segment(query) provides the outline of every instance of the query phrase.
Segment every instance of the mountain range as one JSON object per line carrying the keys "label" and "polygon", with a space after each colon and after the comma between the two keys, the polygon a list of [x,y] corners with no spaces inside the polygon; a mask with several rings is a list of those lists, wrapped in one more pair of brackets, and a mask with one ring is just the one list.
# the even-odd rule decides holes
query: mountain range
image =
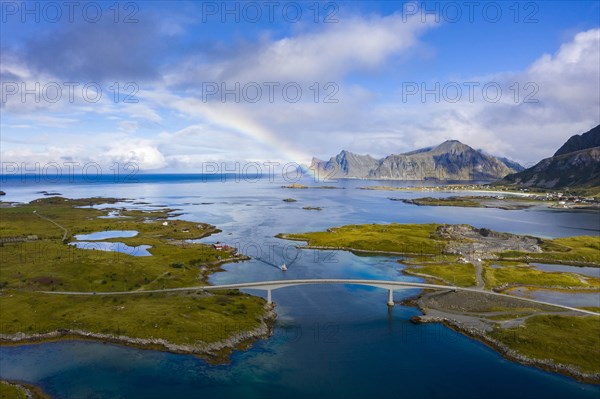
{"label": "mountain range", "polygon": [[426,180],[430,179],[445,180],[495,180],[500,179],[509,174],[525,170],[522,166],[515,162],[505,158],[499,158],[475,149],[456,140],[448,140],[437,146],[425,148],[405,153],[389,155],[383,158],[375,158],[369,155],[360,155],[344,150],[328,161],[313,158],[310,168],[320,179],[343,178],[358,178],[408,180]]}
{"label": "mountain range", "polygon": [[555,157],[561,155],[595,147],[600,147],[600,125],[599,125],[587,132],[580,135],[575,135],[569,138],[566,143],[562,146],[557,151],[554,155]]}
{"label": "mountain range", "polygon": [[512,185],[550,189],[576,189],[600,187],[600,125],[583,134],[572,136],[552,157],[544,159],[534,166],[518,173],[510,174],[497,184]]}

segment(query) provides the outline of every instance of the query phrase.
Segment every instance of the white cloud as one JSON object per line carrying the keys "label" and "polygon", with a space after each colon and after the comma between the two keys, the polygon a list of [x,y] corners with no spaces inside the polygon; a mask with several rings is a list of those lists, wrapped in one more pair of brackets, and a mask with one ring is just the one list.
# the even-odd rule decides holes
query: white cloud
{"label": "white cloud", "polygon": [[[340,22],[318,27],[318,31],[307,30],[276,40],[265,38],[254,44],[246,44],[222,59],[191,56],[180,63],[165,67],[163,77],[138,91],[138,104],[114,103],[108,93],[96,105],[84,101],[37,104],[14,102],[2,106],[3,117],[8,114],[11,120],[3,122],[4,135],[19,137],[20,132],[60,128],[66,133],[48,140],[40,133],[32,139],[33,149],[14,141],[9,149],[3,136],[2,158],[36,160],[78,159],[82,161],[135,162],[143,169],[172,168],[196,168],[202,161],[255,159],[289,161],[308,161],[312,155],[325,158],[343,149],[380,156],[436,144],[447,139],[458,139],[474,147],[525,162],[549,156],[572,134],[582,132],[600,123],[600,28],[581,32],[554,53],[542,55],[522,71],[465,77],[463,81],[498,82],[505,91],[499,103],[481,101],[405,103],[385,84],[384,77],[375,78],[379,70],[390,71],[401,56],[403,63],[422,48],[419,37],[434,25],[421,23],[419,19],[404,21],[399,14],[386,16],[350,17]],[[261,101],[255,104],[240,102],[202,101],[198,89],[200,83],[211,81],[303,82],[337,82],[340,87],[338,104],[314,103],[307,94],[299,103]],[[37,74],[15,57],[3,55],[0,73],[29,82],[58,80],[53,76]],[[533,82],[539,87],[537,104],[515,104],[509,88],[513,82]],[[362,86],[346,81],[365,72],[381,86]],[[102,120],[102,134],[91,135],[86,131]],[[180,27],[173,25],[172,34],[181,35]]]}
{"label": "white cloud", "polygon": [[[585,132],[600,123],[600,28],[578,33],[570,42],[563,44],[554,55],[543,54],[523,72],[502,75],[497,78],[507,86],[514,82],[520,82],[522,87],[527,82],[533,82],[540,90],[535,96],[540,103],[515,105],[509,101],[498,104],[484,104],[471,118],[474,123],[489,132],[481,138],[481,145],[492,151],[497,150],[499,145],[504,144],[510,146],[504,152],[525,162],[535,162],[540,159],[550,156],[573,134]],[[522,98],[527,91],[521,91]],[[500,144],[493,145],[494,141]]]}
{"label": "white cloud", "polygon": [[[573,40],[562,45],[555,54],[542,55],[523,71],[498,73],[486,76],[465,77],[464,82],[498,83],[503,91],[501,101],[494,103],[483,100],[480,88],[474,103],[469,102],[466,92],[459,103],[431,102],[407,104],[396,98],[376,101],[376,94],[359,87],[341,86],[339,104],[328,104],[304,102],[293,104],[283,102],[250,104],[230,102],[202,102],[192,97],[179,97],[169,105],[188,115],[201,115],[212,123],[231,130],[243,130],[246,125],[270,133],[280,146],[298,149],[289,153],[304,161],[311,155],[326,157],[344,149],[381,156],[436,144],[448,139],[456,139],[494,154],[508,156],[524,163],[537,161],[552,154],[572,134],[583,132],[600,123],[599,28],[577,34]],[[314,78],[318,76],[334,76],[341,79],[346,73],[385,64],[393,54],[401,53],[415,43],[417,34],[425,27],[414,25],[411,33],[398,38],[398,29],[409,29],[412,25],[400,24],[397,15],[373,20],[354,21],[347,27],[334,27],[319,36],[313,33],[290,39],[285,39],[262,46],[255,57],[241,56],[231,61],[202,68],[218,77],[234,78],[240,80],[260,77],[285,80],[298,76]],[[357,37],[380,37],[384,45],[368,49],[367,43],[377,42]],[[532,93],[535,87],[538,91],[531,97],[538,99],[538,103],[522,103],[526,95]],[[514,100],[514,82],[519,84],[518,104]]]}
{"label": "white cloud", "polygon": [[405,20],[401,14],[397,13],[388,16],[348,17],[339,23],[325,24],[322,30],[317,32],[306,32],[272,41],[266,41],[239,49],[226,60],[215,62],[193,57],[181,67],[166,75],[166,82],[171,85],[187,82],[243,82],[301,82],[338,80],[350,72],[372,69],[382,65],[392,57],[401,53],[416,45],[419,35],[435,24],[421,22],[419,18],[409,18]]}
{"label": "white cloud", "polygon": [[141,139],[126,139],[110,143],[107,149],[100,154],[99,158],[104,160],[103,164],[109,164],[116,162],[121,164],[130,163],[135,163],[140,169],[145,170],[158,169],[166,166],[165,158],[153,141]]}
{"label": "white cloud", "polygon": [[[424,102],[405,103],[399,96],[382,104],[374,105],[372,99],[367,96],[355,102],[340,104],[337,111],[325,106],[314,107],[310,113],[300,107],[283,114],[292,130],[303,137],[299,141],[327,143],[326,148],[321,150],[320,156],[332,155],[343,148],[379,156],[437,144],[448,139],[457,139],[476,148],[481,148],[493,154],[511,157],[524,163],[533,162],[552,155],[571,135],[586,131],[600,123],[600,28],[576,34],[571,42],[563,44],[555,54],[541,56],[523,71],[498,73],[494,75],[464,78],[464,82],[497,83],[502,87],[503,95],[498,103],[484,101],[480,90],[471,104],[466,93],[458,103],[443,101],[436,103],[431,96]],[[528,81],[534,83],[540,90],[532,97],[538,99],[538,103],[521,103],[531,90],[523,90]],[[520,85],[519,103],[514,102],[514,93],[509,87],[516,82]],[[320,121],[327,129],[318,126],[318,122],[310,121]],[[433,87],[433,82],[427,82],[427,87]],[[307,128],[304,134],[300,133],[302,128]]]}
{"label": "white cloud", "polygon": [[[80,165],[91,163],[97,163],[107,171],[116,162],[122,165],[129,163],[134,163],[142,170],[160,169],[168,165],[165,158],[154,141],[150,140],[133,138],[129,139],[121,139],[116,135],[98,135],[78,143],[70,140],[70,145],[42,145],[20,146],[2,150],[1,155],[3,162],[14,162],[18,164],[24,163],[29,166],[38,163],[42,165],[52,163],[61,165],[65,162],[76,162]],[[65,142],[69,141],[68,137],[62,136],[56,138],[53,142]]]}
{"label": "white cloud", "polygon": [[119,130],[124,132],[127,133],[132,133],[136,132],[139,128],[139,125],[137,121],[122,121],[118,123],[119,129]]}

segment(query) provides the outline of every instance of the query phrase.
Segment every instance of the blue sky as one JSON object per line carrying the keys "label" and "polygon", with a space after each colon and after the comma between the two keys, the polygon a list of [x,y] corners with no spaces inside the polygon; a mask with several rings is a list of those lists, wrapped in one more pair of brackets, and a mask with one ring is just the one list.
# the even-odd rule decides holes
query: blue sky
{"label": "blue sky", "polygon": [[[600,6],[598,1],[484,2],[403,2],[385,1],[303,2],[153,2],[86,2],[69,11],[62,2],[1,2],[0,78],[2,82],[1,129],[1,162],[96,162],[107,165],[116,162],[136,162],[142,170],[198,171],[206,161],[309,161],[312,156],[327,158],[344,149],[376,156],[399,153],[453,139],[526,164],[550,156],[570,135],[587,131],[600,122]],[[84,86],[99,89],[102,95],[97,101],[81,92]],[[222,84],[233,92],[224,96]],[[128,93],[135,102],[124,102]]]}

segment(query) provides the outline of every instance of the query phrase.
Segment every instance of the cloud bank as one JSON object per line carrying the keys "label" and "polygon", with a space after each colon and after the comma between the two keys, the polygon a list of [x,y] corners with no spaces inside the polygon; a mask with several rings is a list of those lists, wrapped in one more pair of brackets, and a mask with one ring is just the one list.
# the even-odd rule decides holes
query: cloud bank
{"label": "cloud bank", "polygon": [[[100,85],[103,96],[95,103],[78,94],[72,100],[65,94],[56,102],[32,101],[32,93],[23,102],[17,93],[2,102],[2,161],[21,162],[76,160],[83,162],[135,162],[144,170],[197,170],[204,161],[266,160],[308,162],[312,156],[325,158],[343,149],[380,156],[437,144],[447,139],[458,139],[476,148],[527,163],[549,156],[572,134],[583,132],[600,123],[600,28],[580,32],[550,54],[539,54],[525,69],[475,76],[450,75],[416,81],[402,81],[402,67],[420,62],[423,49],[430,50],[426,34],[440,25],[394,14],[348,15],[338,24],[299,27],[281,36],[268,31],[252,40],[235,40],[227,45],[216,43],[213,47],[183,45],[193,40],[194,23],[174,24],[173,20],[148,19],[152,22],[135,26],[85,25],[59,26],[55,35],[4,47],[0,70],[4,97],[8,82],[25,83],[29,89],[39,83],[75,81]],[[220,93],[206,97],[207,82],[231,89],[253,82],[265,90],[259,102]],[[448,93],[436,102],[435,96],[407,95],[402,86],[434,88],[450,84],[462,86],[463,94],[457,101],[448,101]],[[280,92],[285,84],[292,82],[303,90],[299,101],[287,101]],[[496,102],[482,96],[481,87],[488,82],[503,90]],[[479,83],[474,100],[466,96],[464,82]],[[270,102],[264,83],[277,83],[274,100]],[[123,102],[124,95],[134,93],[135,102]],[[130,81],[136,84],[134,90],[123,86]],[[118,81],[119,96],[110,86]]]}

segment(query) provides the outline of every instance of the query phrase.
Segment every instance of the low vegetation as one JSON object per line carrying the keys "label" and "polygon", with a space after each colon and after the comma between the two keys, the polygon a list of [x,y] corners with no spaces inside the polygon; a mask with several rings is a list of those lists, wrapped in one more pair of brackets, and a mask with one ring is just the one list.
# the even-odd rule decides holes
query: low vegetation
{"label": "low vegetation", "polygon": [[[129,217],[109,219],[98,218],[108,212],[91,208],[77,208],[82,200],[60,200],[45,199],[21,206],[0,209],[2,219],[0,252],[2,263],[0,270],[0,287],[31,291],[40,290],[85,291],[125,291],[139,289],[171,288],[190,285],[199,285],[198,272],[201,268],[217,270],[220,262],[236,259],[231,251],[218,251],[209,245],[188,243],[183,239],[197,239],[219,231],[213,226],[180,220],[167,220],[170,210],[140,211],[122,212]],[[67,243],[76,235],[108,230],[134,230],[139,232],[135,237],[107,239],[102,242],[121,242],[130,246],[149,245],[152,256],[142,257],[135,254],[95,250],[93,244],[89,244],[89,249],[78,249],[62,241],[64,231],[48,219],[67,229]],[[177,269],[168,266],[178,262],[184,266]],[[23,241],[11,242],[15,238],[23,238]],[[202,283],[207,283],[204,275]]]}
{"label": "low vegetation", "polygon": [[429,263],[431,264],[417,265],[407,265],[406,271],[410,274],[415,274],[431,276],[445,283],[462,287],[470,287],[476,285],[475,267],[471,264],[467,263]]}
{"label": "low vegetation", "polygon": [[468,207],[484,207],[480,202],[476,201],[472,198],[460,197],[443,197],[439,198],[427,197],[422,198],[404,200],[404,202],[416,205],[427,206],[445,206]]}
{"label": "low vegetation", "polygon": [[[486,289],[516,286],[563,289],[584,289],[591,293],[600,286],[600,279],[575,273],[541,271],[529,265],[526,261],[543,260],[549,263],[571,262],[575,260],[588,266],[600,266],[600,237],[594,236],[569,237],[550,240],[496,232],[486,229],[477,229],[467,225],[405,224],[383,224],[351,225],[333,228],[323,232],[278,235],[282,238],[307,242],[307,247],[356,250],[362,253],[379,252],[404,255],[405,273],[422,276],[433,283],[472,287],[484,284]],[[444,292],[424,291],[419,297],[410,301],[425,312],[414,322],[437,322],[444,320],[461,331],[477,337],[507,353],[506,349],[492,343],[494,340],[528,358],[520,360],[595,382],[600,371],[600,357],[597,349],[600,345],[600,318],[595,316],[572,316],[553,306],[527,303],[510,296],[493,296],[471,291]],[[513,248],[526,248],[532,252],[512,251]],[[472,252],[461,249],[472,248]]]}
{"label": "low vegetation", "polygon": [[393,223],[382,225],[375,224],[363,225],[350,225],[328,229],[326,232],[317,232],[279,235],[278,237],[298,241],[307,241],[310,246],[319,247],[341,248],[368,251],[375,251],[405,254],[416,254],[433,255],[440,254],[445,245],[445,241],[431,238],[439,224],[399,224]]}
{"label": "low vegetation", "polygon": [[2,335],[45,333],[61,330],[80,330],[94,333],[145,339],[162,339],[174,344],[193,345],[219,341],[231,335],[251,330],[259,326],[261,317],[264,311],[264,300],[235,291],[225,291],[214,294],[198,293],[157,293],[113,296],[107,295],[86,296],[78,295],[47,295],[12,290],[4,293],[0,301],[2,308]]}
{"label": "low vegetation", "polygon": [[28,399],[27,395],[25,390],[13,384],[8,383],[0,380],[0,399]]}
{"label": "low vegetation", "polygon": [[[449,243],[455,244],[459,242],[465,244],[474,243],[475,237],[463,238],[458,237],[451,240],[446,236],[438,234],[440,227],[445,225],[435,224],[402,224],[392,223],[384,224],[350,225],[331,228],[323,232],[315,232],[292,234],[279,234],[279,238],[307,242],[310,247],[317,247],[384,252],[400,254],[415,254],[433,256],[445,256],[445,250]],[[559,262],[600,266],[600,236],[575,236],[571,237],[552,239],[533,239],[540,243],[542,251],[533,253],[516,251],[491,252],[480,255],[489,259],[497,258],[501,261],[525,262],[534,261]],[[488,231],[480,237],[482,242],[489,242],[491,230],[479,229]],[[498,239],[503,242],[511,235],[502,233]],[[514,245],[519,245],[517,240]]]}
{"label": "low vegetation", "polygon": [[514,210],[525,209],[533,206],[536,202],[541,203],[546,203],[529,197],[509,197],[496,198],[488,196],[452,196],[448,197],[441,197],[437,198],[431,197],[426,197],[414,199],[402,199],[401,202],[422,206],[442,206],[461,207],[484,208],[495,208],[509,210]]}
{"label": "low vegetation", "polygon": [[[208,224],[172,219],[175,211],[164,208],[150,210],[96,209],[95,204],[116,204],[122,200],[96,198],[72,200],[52,196],[18,206],[0,208],[1,225],[0,230],[0,324],[7,339],[18,333],[29,335],[60,330],[78,330],[99,334],[122,335],[132,338],[159,338],[175,344],[192,344],[199,341],[212,342],[226,339],[239,332],[255,329],[266,314],[264,299],[235,292],[214,292],[201,294],[156,294],[73,296],[45,294],[39,291],[102,292],[133,291],[206,285],[209,276],[224,262],[244,259],[232,249],[218,249],[206,244],[191,243],[186,240],[205,237],[219,230]],[[68,244],[77,235],[109,230],[134,230],[139,233],[135,237],[106,239],[102,242],[121,242],[130,246],[149,245],[151,256],[78,248]],[[111,212],[121,214],[116,218],[101,218]]]}
{"label": "low vegetation", "polygon": [[496,267],[488,265],[484,266],[483,273],[483,277],[487,288],[492,288],[513,285],[521,285],[545,287],[574,288],[585,288],[600,287],[600,280],[596,278],[571,273],[555,272],[549,272],[538,270],[528,265],[504,265],[495,263]]}
{"label": "low vegetation", "polygon": [[14,382],[10,381],[0,380],[0,399],[51,399],[49,395],[44,392],[38,387],[33,385],[20,382]]}
{"label": "low vegetation", "polygon": [[524,355],[530,358],[542,360],[550,359],[564,365],[575,365],[584,372],[593,373],[598,373],[600,369],[600,317],[592,316],[579,317],[575,316],[545,315],[536,315],[527,319],[523,326],[512,328],[496,328],[490,335],[495,339]]}
{"label": "low vegetation", "polygon": [[549,262],[600,266],[600,236],[575,236],[571,237],[559,238],[544,241],[542,245],[543,253],[531,253],[516,251],[507,251],[498,254],[501,260],[512,260],[529,262],[538,260],[544,262]]}

